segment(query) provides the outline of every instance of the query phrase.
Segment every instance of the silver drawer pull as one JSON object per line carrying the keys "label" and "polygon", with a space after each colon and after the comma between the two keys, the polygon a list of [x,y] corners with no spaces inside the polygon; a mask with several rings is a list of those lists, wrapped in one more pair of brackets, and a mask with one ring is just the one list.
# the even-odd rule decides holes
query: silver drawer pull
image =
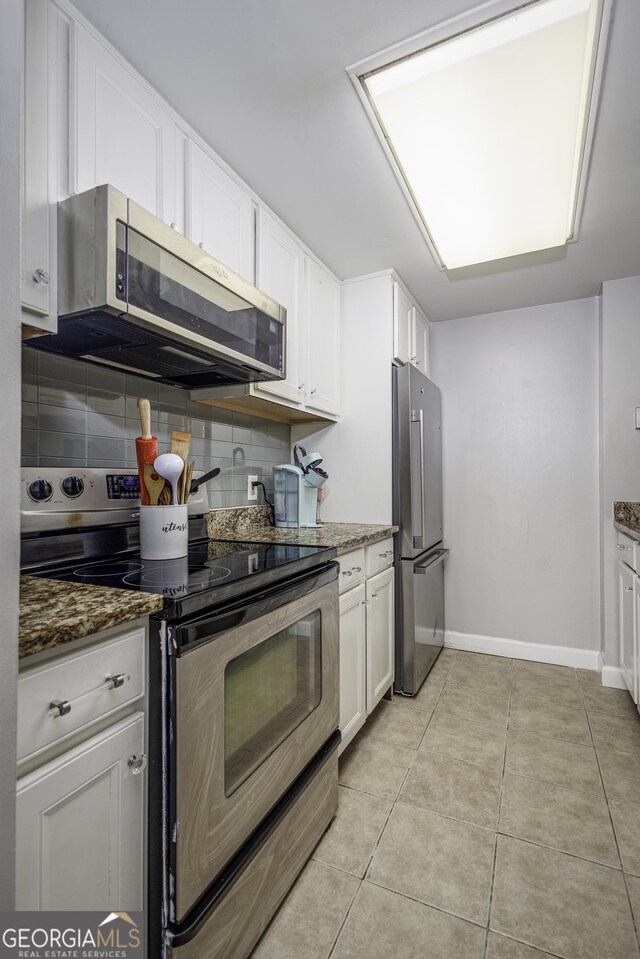
{"label": "silver drawer pull", "polygon": [[392,555],[393,551],[394,550],[390,549],[383,552],[378,554],[380,558],[385,558],[391,555]]}
{"label": "silver drawer pull", "polygon": [[134,775],[138,775],[147,767],[148,759],[147,755],[143,753],[138,757],[134,755],[130,756],[127,763],[133,774]]}
{"label": "silver drawer pull", "polygon": [[123,673],[106,676],[103,682],[97,686],[78,696],[71,700],[51,700],[48,707],[48,718],[53,719],[70,714],[73,705],[98,692],[120,688],[130,679],[130,675]]}
{"label": "silver drawer pull", "polygon": [[624,587],[624,591],[633,592],[634,590],[635,589],[631,586],[625,585]]}
{"label": "silver drawer pull", "polygon": [[68,714],[71,710],[71,704],[66,700],[52,700],[49,704],[48,715],[51,719]]}
{"label": "silver drawer pull", "polygon": [[624,551],[632,549],[632,547],[628,545],[618,544],[616,544],[617,549],[621,551]]}
{"label": "silver drawer pull", "polygon": [[352,576],[352,571],[350,570],[343,570],[342,573],[343,576]]}
{"label": "silver drawer pull", "polygon": [[351,568],[351,572],[359,573],[362,572],[362,567],[356,566]]}

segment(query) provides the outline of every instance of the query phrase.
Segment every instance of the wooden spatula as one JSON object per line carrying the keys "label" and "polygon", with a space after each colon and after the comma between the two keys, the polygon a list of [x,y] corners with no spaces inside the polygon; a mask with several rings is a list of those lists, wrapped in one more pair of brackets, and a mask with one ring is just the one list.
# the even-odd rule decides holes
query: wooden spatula
{"label": "wooden spatula", "polygon": [[175,430],[171,434],[170,452],[181,456],[185,462],[185,466],[182,474],[178,482],[179,503],[186,502],[184,494],[186,480],[187,464],[191,441],[191,433]]}
{"label": "wooden spatula", "polygon": [[195,461],[191,461],[188,465],[187,469],[186,476],[183,488],[183,503],[188,504],[189,497],[191,489],[192,477],[195,466]]}
{"label": "wooden spatula", "polygon": [[141,505],[150,505],[149,492],[145,482],[145,465],[150,463],[151,467],[158,455],[158,438],[151,435],[150,420],[150,403],[148,399],[140,398],[138,402],[142,435],[136,439],[136,447],[141,501]]}
{"label": "wooden spatula", "polygon": [[158,505],[159,499],[165,485],[165,479],[156,473],[152,464],[146,463],[144,466],[144,481],[146,489],[148,493],[149,505],[153,506]]}

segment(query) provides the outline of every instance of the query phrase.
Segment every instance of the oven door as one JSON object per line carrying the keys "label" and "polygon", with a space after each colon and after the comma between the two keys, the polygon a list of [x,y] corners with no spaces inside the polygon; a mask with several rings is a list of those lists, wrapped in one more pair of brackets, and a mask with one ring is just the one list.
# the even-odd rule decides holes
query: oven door
{"label": "oven door", "polygon": [[180,923],[194,904],[336,730],[339,722],[338,589],[336,563],[322,571],[305,574],[295,583],[280,586],[182,628],[183,653],[172,661],[172,740],[174,744],[170,774],[171,886],[174,891],[174,922]]}

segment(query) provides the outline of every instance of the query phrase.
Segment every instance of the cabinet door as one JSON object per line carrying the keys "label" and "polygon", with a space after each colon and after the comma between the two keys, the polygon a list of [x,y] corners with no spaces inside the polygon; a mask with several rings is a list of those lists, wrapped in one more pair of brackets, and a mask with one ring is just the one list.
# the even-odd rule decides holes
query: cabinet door
{"label": "cabinet door", "polygon": [[72,190],[79,193],[98,185],[109,183],[153,214],[169,223],[174,220],[173,199],[175,180],[174,162],[175,152],[175,123],[162,105],[142,82],[80,25],[75,23],[72,34],[70,76],[70,158]]}
{"label": "cabinet door", "polygon": [[251,196],[193,141],[188,142],[187,197],[187,236],[232,270],[254,283],[254,220]]}
{"label": "cabinet door", "polygon": [[412,303],[407,294],[397,281],[393,283],[393,325],[394,359],[403,365],[409,362],[411,355],[411,347],[412,343],[411,326]]}
{"label": "cabinet door", "polygon": [[394,569],[390,568],[367,580],[366,587],[367,615],[367,713],[370,714],[392,683],[394,670]]}
{"label": "cabinet door", "polygon": [[411,363],[427,375],[429,374],[429,323],[425,316],[417,307],[413,307],[411,324],[412,334],[412,340]]}
{"label": "cabinet door", "polygon": [[340,351],[339,321],[340,317],[340,286],[334,278],[314,261],[307,257],[307,342],[306,406],[324,412],[337,415],[339,411]]}
{"label": "cabinet door", "polygon": [[341,596],[340,603],[340,728],[343,738],[338,752],[343,751],[365,722],[367,713],[366,686],[366,635],[365,586],[361,585]]}
{"label": "cabinet door", "polygon": [[144,775],[135,775],[128,763],[130,756],[139,757],[144,750],[144,716],[139,711],[20,780],[17,787],[17,874],[16,908],[20,910],[91,910],[122,909],[139,910],[143,909],[144,851]]}
{"label": "cabinet door", "polygon": [[619,613],[620,647],[621,667],[625,681],[635,702],[638,700],[638,693],[636,675],[638,662],[637,657],[637,640],[635,624],[636,601],[636,574],[625,564],[618,561]]}
{"label": "cabinet door", "polygon": [[258,240],[257,287],[287,309],[286,356],[285,360],[286,380],[256,384],[255,391],[280,397],[294,403],[303,403],[305,384],[302,377],[304,349],[305,309],[304,287],[305,273],[304,253],[295,241],[279,224],[274,218],[263,209],[258,210]]}
{"label": "cabinet door", "polygon": [[23,95],[23,174],[22,195],[21,304],[31,315],[24,318],[25,322],[51,332],[57,329],[57,313],[50,307],[56,303],[56,204],[57,174],[56,151],[58,22],[58,10],[51,4],[42,4],[37,0],[27,0],[25,7],[25,49]]}

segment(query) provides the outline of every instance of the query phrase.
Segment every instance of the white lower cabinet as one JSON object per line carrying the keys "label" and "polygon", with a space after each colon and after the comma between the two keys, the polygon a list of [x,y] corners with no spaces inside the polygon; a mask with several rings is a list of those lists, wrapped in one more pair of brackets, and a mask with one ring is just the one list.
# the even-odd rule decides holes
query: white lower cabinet
{"label": "white lower cabinet", "polygon": [[18,679],[18,775],[16,801],[16,908],[20,910],[144,910],[146,811],[146,727],[147,623],[142,620],[86,638],[79,647],[62,649],[57,656],[41,661],[23,660]]}
{"label": "white lower cabinet", "polygon": [[367,712],[371,712],[392,684],[394,668],[394,572],[392,567],[366,580],[367,621]]}
{"label": "white lower cabinet", "polygon": [[638,578],[633,570],[623,562],[618,562],[619,617],[620,629],[620,645],[621,667],[625,681],[635,702],[638,702],[637,673],[638,660],[637,651],[637,640],[636,609],[639,605],[638,590]]}
{"label": "white lower cabinet", "polygon": [[144,714],[138,711],[18,781],[17,794],[17,867],[16,908],[20,910],[95,910],[116,909],[139,910],[143,908],[144,799],[144,776],[135,773],[135,762],[144,751]]}
{"label": "white lower cabinet", "polygon": [[[392,540],[386,540],[365,549],[355,550],[340,557],[341,574],[340,617],[340,730],[342,734],[341,753],[365,723],[366,719],[392,684],[394,672],[394,571],[392,565]],[[353,588],[349,588],[353,579],[364,577],[364,567],[371,568],[377,556],[385,567]]]}
{"label": "white lower cabinet", "polygon": [[366,625],[365,586],[361,585],[340,596],[340,728],[342,735],[340,753],[348,745],[365,722],[367,714],[366,657]]}

